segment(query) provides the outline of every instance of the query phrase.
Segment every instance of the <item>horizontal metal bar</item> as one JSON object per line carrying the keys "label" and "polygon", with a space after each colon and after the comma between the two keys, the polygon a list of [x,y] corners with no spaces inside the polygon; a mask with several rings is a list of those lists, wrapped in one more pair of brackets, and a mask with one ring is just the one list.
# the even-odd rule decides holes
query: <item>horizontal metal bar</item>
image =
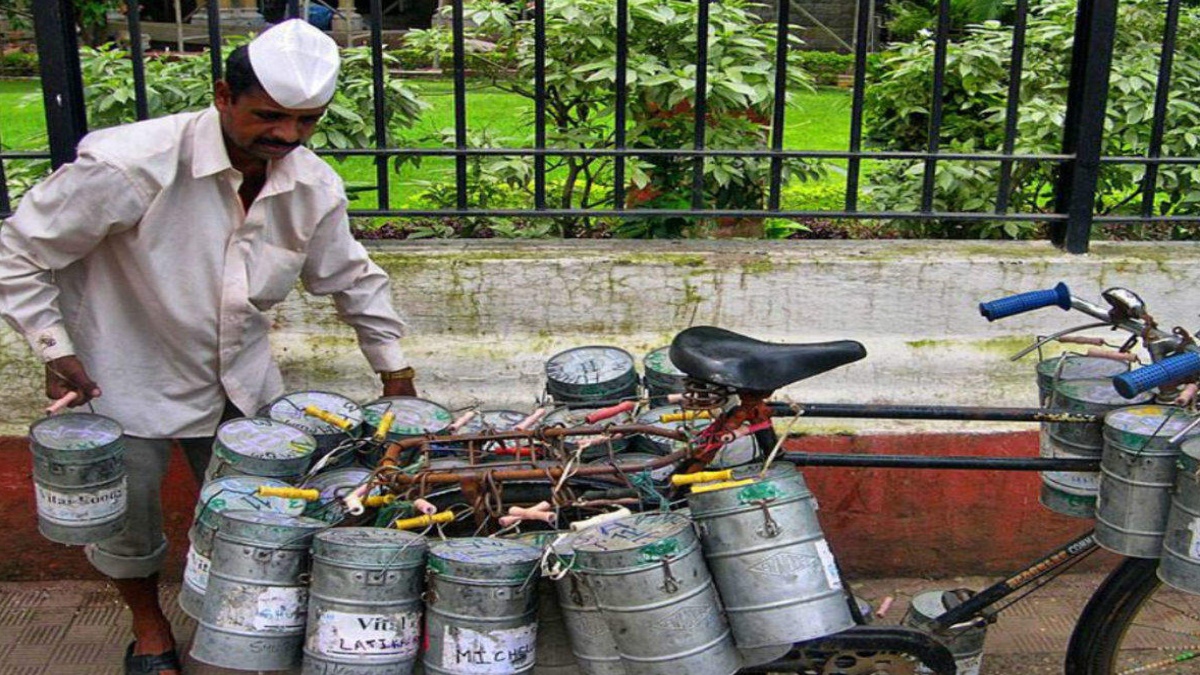
{"label": "horizontal metal bar", "polygon": [[49,151],[6,151],[0,153],[0,160],[25,159],[50,159],[51,155]]}
{"label": "horizontal metal bar", "polygon": [[772,402],[771,407],[772,415],[783,417],[798,415],[806,417],[966,421],[1058,422],[1075,423],[1097,423],[1103,421],[1103,416],[1077,413],[1066,410],[1033,408],[962,406],[942,406],[863,404],[794,403]]}
{"label": "horizontal metal bar", "polygon": [[770,217],[791,218],[857,218],[910,220],[915,219],[935,219],[977,221],[1021,221],[1038,222],[1060,220],[1067,218],[1064,214],[1014,214],[998,215],[990,213],[960,212],[929,212],[860,211],[856,212],[800,210],[782,210],[774,211],[759,209],[728,210],[644,209],[490,209],[461,209],[351,210],[349,215],[361,217],[387,217],[394,216],[417,217],[574,217],[578,216],[601,217],[721,217],[744,218]]}
{"label": "horizontal metal bar", "polygon": [[[844,159],[855,157],[867,159],[908,160],[926,159],[934,156],[924,152],[894,151],[863,152],[837,151],[793,151],[710,149],[700,150],[686,149],[638,148],[572,148],[468,148],[461,150],[450,148],[396,148],[380,149],[360,148],[355,149],[320,149],[315,152],[322,156],[345,157],[386,155],[393,156],[511,156],[677,156],[793,158]],[[936,157],[941,160],[1015,161],[1036,161],[1059,162],[1072,159],[1070,155],[1037,155],[965,153],[937,153]]]}
{"label": "horizontal metal bar", "polygon": [[1093,222],[1102,223],[1128,223],[1132,224],[1153,223],[1168,223],[1172,222],[1193,223],[1200,221],[1200,214],[1186,215],[1156,215],[1147,217],[1140,215],[1098,215],[1093,218]]}
{"label": "horizontal metal bar", "polygon": [[1103,156],[1099,158],[1099,162],[1103,164],[1135,164],[1160,165],[1195,165],[1200,164],[1200,157],[1153,157],[1131,156]]}
{"label": "horizontal metal bar", "polygon": [[891,468],[918,469],[951,469],[974,470],[1096,472],[1100,467],[1100,459],[1068,458],[1039,458],[976,457],[964,456],[934,457],[915,455],[875,455],[816,453],[785,451],[781,456],[787,461],[801,467]]}

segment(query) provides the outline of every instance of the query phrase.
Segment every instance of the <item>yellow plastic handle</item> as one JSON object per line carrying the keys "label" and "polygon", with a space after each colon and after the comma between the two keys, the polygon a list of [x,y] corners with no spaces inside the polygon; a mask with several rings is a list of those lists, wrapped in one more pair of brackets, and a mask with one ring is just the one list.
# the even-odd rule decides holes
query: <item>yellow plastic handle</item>
{"label": "yellow plastic handle", "polygon": [[310,502],[317,501],[320,497],[320,491],[316,489],[308,489],[288,487],[258,486],[256,494],[260,497],[279,497],[289,499],[298,499]]}
{"label": "yellow plastic handle", "polygon": [[710,483],[702,485],[697,485],[692,488],[691,492],[695,494],[737,487],[754,483],[754,478],[735,481],[729,481]]}
{"label": "yellow plastic handle", "polygon": [[716,481],[727,481],[732,479],[734,472],[730,469],[717,471],[705,471],[687,474],[678,474],[672,475],[671,480],[672,485],[677,486],[689,485],[697,483]]}
{"label": "yellow plastic handle", "polygon": [[387,495],[372,495],[367,497],[364,502],[365,506],[370,507],[377,507],[392,504],[395,500],[396,496],[392,493]]}
{"label": "yellow plastic handle", "polygon": [[683,412],[665,414],[661,415],[659,419],[660,423],[669,423],[687,421],[698,419],[711,419],[711,414],[707,411],[681,411]]}
{"label": "yellow plastic handle", "polygon": [[450,511],[446,511],[430,515],[424,515],[398,520],[392,525],[397,529],[413,529],[427,527],[436,523],[447,523],[453,521],[455,517],[454,513]]}
{"label": "yellow plastic handle", "polygon": [[344,431],[348,431],[355,425],[350,420],[330,412],[321,409],[315,405],[309,405],[304,408],[305,415],[306,414],[326,422]]}
{"label": "yellow plastic handle", "polygon": [[372,438],[376,442],[383,443],[390,432],[396,416],[394,412],[389,410],[382,417],[378,428]]}

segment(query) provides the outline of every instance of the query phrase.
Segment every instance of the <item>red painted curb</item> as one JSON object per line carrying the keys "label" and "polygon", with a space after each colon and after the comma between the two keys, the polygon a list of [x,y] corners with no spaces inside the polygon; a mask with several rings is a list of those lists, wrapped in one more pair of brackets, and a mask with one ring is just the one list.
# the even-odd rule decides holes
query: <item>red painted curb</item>
{"label": "red painted curb", "polygon": [[[1092,526],[1090,521],[1060,516],[1038,505],[1040,482],[1037,472],[999,471],[809,468],[803,472],[819,503],[821,523],[844,571],[851,576],[868,577],[1004,574],[1034,560]],[[90,579],[99,576],[86,562],[81,549],[48,542],[37,531],[27,438],[0,437],[0,529],[10,543],[0,558],[0,580]],[[1036,431],[992,434],[922,434],[806,437],[788,442],[789,451],[950,456],[1036,457],[1038,442]],[[180,579],[197,487],[180,452],[173,453],[164,491],[166,525],[171,547],[164,579]],[[1086,569],[1096,569],[1100,563],[1090,561]]]}

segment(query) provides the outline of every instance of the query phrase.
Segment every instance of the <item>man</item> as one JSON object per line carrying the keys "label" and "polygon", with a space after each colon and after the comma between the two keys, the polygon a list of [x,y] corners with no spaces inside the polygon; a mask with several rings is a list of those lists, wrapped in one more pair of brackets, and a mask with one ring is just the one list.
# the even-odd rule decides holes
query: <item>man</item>
{"label": "man", "polygon": [[269,353],[267,310],[285,298],[298,278],[312,294],[332,295],[339,315],[355,329],[362,352],[382,378],[384,395],[415,395],[412,377],[399,344],[404,325],[391,307],[388,279],[350,234],[342,182],[334,171],[304,146],[333,95],[340,61],[334,41],[302,21],[289,21],[270,29],[229,57],[226,78],[215,85],[215,107],[95,132],[80,142],[78,157],[28,193],[0,232],[0,312],[46,362],[46,393],[52,400],[74,394],[73,406],[91,402],[97,412],[119,421],[125,429],[129,521],[123,534],[85,549],[91,563],[113,581],[132,612],[134,638],[126,654],[127,673],[178,672],[179,665],[172,633],[157,599],[157,574],[165,555],[159,489],[172,439],[178,439],[198,480],[207,463],[213,434],[220,420],[254,410],[282,393],[282,378]]}

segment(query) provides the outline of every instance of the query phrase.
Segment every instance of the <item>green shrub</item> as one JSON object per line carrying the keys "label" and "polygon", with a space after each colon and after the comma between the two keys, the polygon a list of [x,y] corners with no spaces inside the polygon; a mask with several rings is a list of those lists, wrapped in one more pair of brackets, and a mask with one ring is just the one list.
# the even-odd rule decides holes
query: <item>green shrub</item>
{"label": "green shrub", "polygon": [[787,184],[782,189],[780,203],[784,210],[841,211],[845,208],[845,188],[844,183],[822,182],[802,182]]}
{"label": "green shrub", "polygon": [[25,159],[11,159],[4,162],[5,180],[11,205],[15,207],[25,193],[51,173],[50,160],[39,159],[35,160]]}
{"label": "green shrub", "polygon": [[38,64],[37,54],[20,51],[10,51],[0,55],[0,77],[27,77],[39,75]]}
{"label": "green shrub", "polygon": [[[995,22],[972,27],[966,37],[948,46],[941,148],[945,152],[999,152],[1003,148],[1012,30]],[[1155,0],[1131,0],[1121,3],[1102,152],[1108,156],[1145,156],[1148,151],[1165,7]],[[1074,0],[1040,0],[1030,12],[1015,153],[1020,154],[1052,154],[1061,152],[1076,5]],[[924,150],[927,144],[934,47],[930,37],[885,51],[867,89],[865,115],[869,140],[877,147],[892,150]],[[1200,157],[1200,106],[1194,102],[1194,92],[1200,89],[1200,14],[1190,7],[1181,13],[1162,155]],[[994,208],[999,177],[999,161],[939,161],[933,198],[935,210],[987,212]],[[920,204],[924,162],[888,161],[873,169],[865,191],[875,207],[884,210],[915,210]],[[1052,212],[1053,190],[1057,174],[1057,162],[1021,162],[1014,164],[1009,203],[1013,212]],[[1145,166],[1104,163],[1101,167],[1095,210],[1103,214],[1137,213]],[[1163,165],[1159,171],[1155,209],[1157,214],[1194,214],[1200,199],[1200,166]],[[1023,237],[1038,234],[1033,223],[980,223],[946,229],[947,236]],[[937,237],[937,227],[925,233]]]}
{"label": "green shrub", "polygon": [[[372,147],[375,141],[374,121],[374,96],[369,47],[342,49],[343,64],[338,89],[309,145],[315,148],[353,148]],[[81,48],[81,61],[90,128],[101,128],[134,121],[136,116],[131,60],[127,51],[107,45],[101,48]],[[155,117],[204,108],[210,104],[212,89],[209,55],[171,55],[147,58],[145,62],[147,102],[150,116]],[[426,106],[403,81],[389,76],[385,68],[386,124],[389,135],[412,125]],[[385,54],[385,64],[390,67],[396,66],[395,56]],[[226,43],[224,56],[244,39]]]}
{"label": "green shrub", "polygon": [[[909,41],[918,38],[922,31],[935,31],[937,26],[939,6],[939,0],[891,0],[886,6],[887,19],[886,24],[890,39],[894,41]],[[969,25],[1004,19],[1011,13],[1011,4],[1005,0],[949,0],[950,19],[949,28],[951,36],[961,35]]]}
{"label": "green shrub", "polygon": [[[602,149],[615,146],[612,118],[616,75],[615,14],[610,0],[548,0],[545,4],[548,147]],[[630,0],[627,77],[629,125],[626,142],[629,147],[670,149],[691,148],[694,134],[696,19],[695,4],[685,0]],[[712,5],[709,56],[707,148],[740,149],[763,148],[773,102],[775,27],[759,20],[746,0],[730,0]],[[490,76],[497,88],[534,99],[534,21],[518,17],[519,5],[492,0],[473,3],[467,9],[468,36],[477,46],[489,41],[493,48],[469,51],[466,66],[480,75]],[[705,205],[723,208],[758,208],[770,163],[767,159],[723,157],[704,162]],[[547,158],[547,171],[561,170],[565,177],[549,200],[554,208],[590,208],[611,203],[612,158],[592,155]],[[657,203],[672,204],[688,198],[692,183],[691,160],[659,157],[625,162],[631,195],[650,186],[654,202],[638,201],[630,205],[652,207]],[[407,33],[402,49],[435,53],[445,64],[450,59],[448,30],[438,28]],[[617,228],[627,236],[679,236],[687,225],[682,218],[665,223],[634,223]],[[789,92],[807,86],[808,79],[794,49],[789,70]],[[578,219],[561,219],[563,236],[575,236],[589,225]],[[816,174],[808,163],[789,163],[788,170]]]}
{"label": "green shrub", "polygon": [[838,76],[853,73],[854,55],[835,52],[821,51],[801,51],[796,54],[796,60],[806,72],[810,74],[816,84],[821,85],[838,85]]}

